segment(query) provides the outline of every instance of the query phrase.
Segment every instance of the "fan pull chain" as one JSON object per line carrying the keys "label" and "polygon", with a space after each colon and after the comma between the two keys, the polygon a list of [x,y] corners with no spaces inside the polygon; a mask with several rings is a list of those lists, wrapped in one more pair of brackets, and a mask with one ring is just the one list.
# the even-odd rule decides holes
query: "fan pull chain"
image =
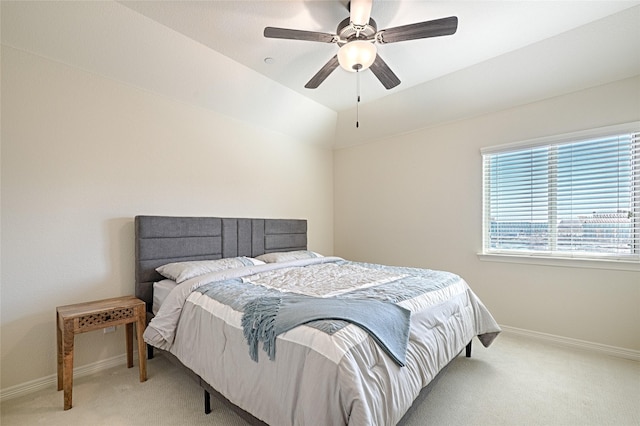
{"label": "fan pull chain", "polygon": [[356,128],[359,128],[359,113],[360,93],[360,84],[359,69],[360,68],[356,69],[357,93],[356,114]]}

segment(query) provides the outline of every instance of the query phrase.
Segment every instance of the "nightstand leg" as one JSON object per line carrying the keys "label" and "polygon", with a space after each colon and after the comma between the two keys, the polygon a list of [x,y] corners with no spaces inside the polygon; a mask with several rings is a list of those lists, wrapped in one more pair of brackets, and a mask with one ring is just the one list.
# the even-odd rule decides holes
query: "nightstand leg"
{"label": "nightstand leg", "polygon": [[133,367],[133,323],[128,323],[125,325],[126,331],[126,342],[127,362],[127,367],[129,368]]}
{"label": "nightstand leg", "polygon": [[63,389],[63,345],[61,325],[60,322],[59,315],[56,311],[56,324],[57,346],[57,390],[59,391]]}
{"label": "nightstand leg", "polygon": [[62,337],[63,379],[64,401],[64,410],[72,409],[73,368],[74,342],[74,331],[73,320],[64,321],[64,328],[62,332]]}
{"label": "nightstand leg", "polygon": [[136,335],[138,346],[139,371],[140,373],[140,382],[143,382],[147,380],[146,362],[146,344],[143,338],[143,333],[146,326],[146,313],[144,305],[137,311]]}

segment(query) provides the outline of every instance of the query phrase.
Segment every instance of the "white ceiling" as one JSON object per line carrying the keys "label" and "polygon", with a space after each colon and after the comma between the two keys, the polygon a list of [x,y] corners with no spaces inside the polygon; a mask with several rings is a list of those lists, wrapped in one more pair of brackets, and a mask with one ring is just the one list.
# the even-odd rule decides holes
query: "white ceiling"
{"label": "white ceiling", "polygon": [[[1,44],[112,79],[143,90],[203,108],[284,134],[298,141],[325,144],[338,148],[367,142],[450,121],[476,116],[640,75],[640,0],[629,1],[603,0],[541,0],[411,1],[373,0],[372,16],[380,29],[451,16],[459,17],[458,31],[455,35],[379,46],[379,53],[403,83],[387,91],[368,70],[361,74],[360,128],[355,129],[356,75],[338,68],[315,90],[305,89],[304,85],[335,53],[338,47],[332,44],[263,38],[263,27],[272,26],[333,33],[338,23],[348,15],[344,0],[304,1],[300,0],[172,1],[1,1]],[[270,65],[263,59],[274,58]]]}
{"label": "white ceiling", "polygon": [[[378,52],[403,82],[388,92],[369,71],[361,74],[360,91],[363,102],[372,101],[522,48],[584,25],[640,3],[636,1],[447,1],[373,0],[372,16],[381,29],[457,15],[459,21],[458,32],[451,36],[409,41],[379,46]],[[263,38],[263,27],[270,26],[334,33],[339,22],[349,16],[345,0],[300,1],[264,1],[121,1],[124,5],[161,24],[193,39],[335,111],[354,108],[356,96],[356,75],[337,68],[318,89],[305,89],[304,85],[338,50],[335,44]],[[271,64],[265,63],[265,58],[272,58]]]}

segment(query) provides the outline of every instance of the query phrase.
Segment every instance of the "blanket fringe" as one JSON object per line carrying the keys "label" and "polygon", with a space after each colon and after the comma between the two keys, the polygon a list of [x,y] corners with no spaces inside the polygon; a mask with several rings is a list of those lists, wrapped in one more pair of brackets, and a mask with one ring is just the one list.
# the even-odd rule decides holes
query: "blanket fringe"
{"label": "blanket fringe", "polygon": [[275,360],[275,339],[276,335],[275,322],[281,303],[282,299],[278,297],[272,297],[268,298],[261,298],[255,299],[247,303],[244,307],[244,314],[242,318],[242,324],[244,336],[248,343],[250,356],[253,361],[258,362],[258,345],[261,340],[263,343],[263,349],[268,355],[270,360]]}

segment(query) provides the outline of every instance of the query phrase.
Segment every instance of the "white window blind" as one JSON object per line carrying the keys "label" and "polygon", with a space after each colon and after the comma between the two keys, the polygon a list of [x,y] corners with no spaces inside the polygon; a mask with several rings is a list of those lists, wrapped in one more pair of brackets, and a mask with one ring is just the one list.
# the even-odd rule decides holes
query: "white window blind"
{"label": "white window blind", "polygon": [[640,138],[639,127],[634,124],[635,131],[599,134],[595,137],[562,137],[557,141],[549,140],[499,149],[483,150],[484,227],[483,253],[491,253],[615,259],[640,261]]}

